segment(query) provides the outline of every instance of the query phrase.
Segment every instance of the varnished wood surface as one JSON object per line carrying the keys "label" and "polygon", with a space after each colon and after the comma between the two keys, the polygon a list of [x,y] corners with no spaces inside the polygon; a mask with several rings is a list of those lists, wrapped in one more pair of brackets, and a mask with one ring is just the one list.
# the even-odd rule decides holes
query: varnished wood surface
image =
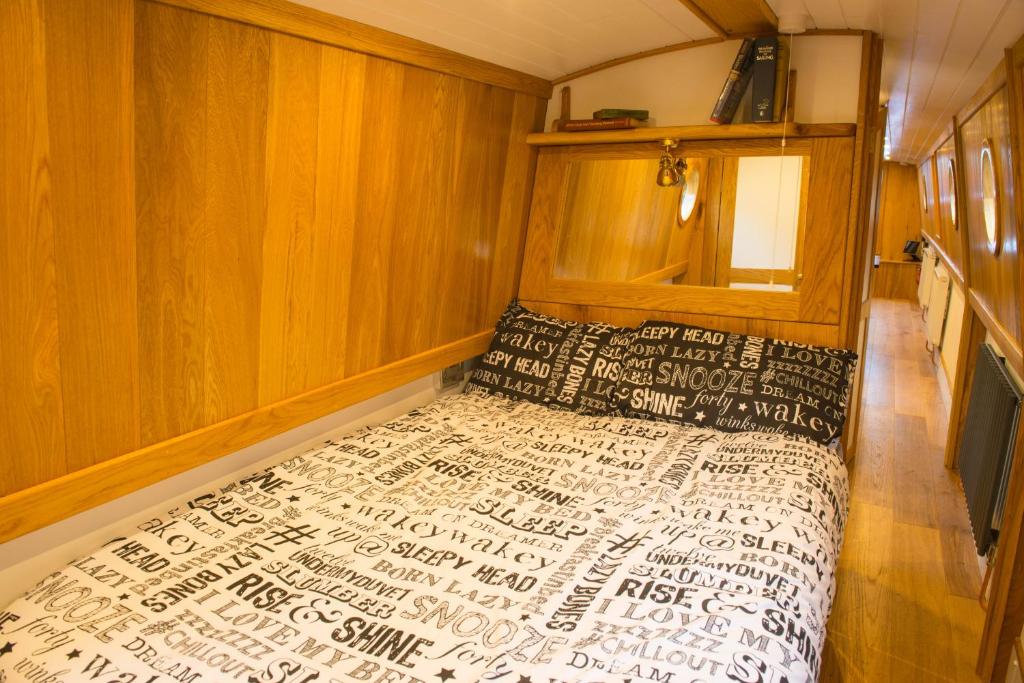
{"label": "varnished wood surface", "polygon": [[[1011,152],[1009,99],[1006,87],[1003,86],[976,108],[971,116],[963,120],[959,129],[962,142],[962,159],[966,196],[958,205],[958,210],[963,212],[968,232],[970,289],[996,321],[1019,346],[1021,335],[1020,284],[1016,205],[1013,164],[1014,160]],[[999,255],[993,255],[988,248],[983,216],[981,182],[980,151],[985,140],[991,143],[998,188],[1001,246]]]}
{"label": "varnished wood surface", "polygon": [[964,683],[977,680],[973,672],[983,615],[978,599],[980,579],[964,500],[956,474],[942,466],[947,421],[937,382],[938,367],[933,365],[924,346],[925,335],[918,308],[910,302],[873,300],[864,389],[863,414],[856,459],[850,464],[851,502],[844,543],[838,564],[836,597],[829,623],[821,682],[827,683],[905,681]]}
{"label": "varnished wood surface", "polygon": [[644,127],[620,130],[568,132],[541,132],[527,135],[528,144],[540,146],[598,144],[636,142],[658,142],[667,138],[685,140],[729,140],[782,138],[784,126],[786,138],[848,137],[855,133],[856,125],[847,123],[806,124],[784,123],[670,126],[664,127]]}
{"label": "varnished wood surface", "polygon": [[[245,434],[223,441],[239,448],[280,426],[274,406],[471,337],[491,327],[517,286],[536,151],[525,143],[527,134],[540,128],[545,102],[537,97],[442,69],[424,68],[301,36],[305,10],[276,0],[221,3],[220,9],[265,12],[228,19],[168,3],[143,0],[17,0],[0,8],[0,220],[0,497],[73,473],[85,483],[107,471],[93,467],[128,453],[150,454],[132,467],[165,476],[209,455],[181,449],[220,443],[199,438],[247,415]],[[50,512],[11,524],[23,531],[56,518]],[[295,22],[270,30],[258,24],[291,11]],[[126,480],[103,489],[105,496],[130,491]],[[163,445],[177,450],[166,470],[160,461]],[[69,495],[60,515],[88,499]],[[21,516],[33,506],[11,508],[0,498],[0,509]],[[287,419],[293,425],[305,403],[298,401]]]}
{"label": "varnished wood surface", "polygon": [[873,291],[873,296],[883,299],[895,299],[916,300],[916,294],[921,268],[920,263],[916,262],[894,261],[882,261],[875,270],[872,283]]}
{"label": "varnished wood surface", "polygon": [[718,0],[679,0],[718,35],[732,37],[750,34],[771,33],[777,29],[778,19],[766,0],[731,0],[725,3]]}
{"label": "varnished wood surface", "polygon": [[284,0],[153,0],[169,5],[260,27],[334,46],[480,82],[522,92],[545,99],[551,97],[552,85],[544,79],[497,65],[385,30]]}
{"label": "varnished wood surface", "polygon": [[[956,146],[955,141],[951,135],[936,150],[934,158],[935,162],[935,188],[938,201],[936,208],[936,217],[938,221],[938,231],[933,234],[935,245],[944,254],[956,277],[961,279],[964,271],[963,260],[963,250],[964,236],[961,231],[966,224],[965,198],[962,188],[962,164],[956,163]],[[957,221],[953,221],[950,207],[952,201],[956,201]],[[954,161],[953,168],[954,178],[950,176],[950,161]]]}
{"label": "varnished wood surface", "polygon": [[907,240],[921,240],[921,207],[918,172],[915,166],[893,162],[883,162],[881,192],[875,252],[884,261],[899,261],[904,259],[903,248]]}
{"label": "varnished wood surface", "polygon": [[[802,233],[802,279],[797,292],[761,291],[730,288],[603,281],[583,281],[558,277],[555,266],[563,217],[568,213],[567,190],[574,162],[584,159],[618,159],[657,158],[658,148],[640,143],[551,147],[540,150],[519,292],[521,299],[587,306],[684,313],[716,317],[742,318],[838,325],[844,300],[844,272],[850,268],[850,250],[855,242],[848,233],[854,158],[854,137],[818,137],[793,141],[785,153],[806,155],[807,178],[806,207],[801,206],[807,228]],[[682,141],[676,154],[687,157],[705,155],[728,160],[741,156],[778,154],[777,141],[756,139],[743,139],[718,142]],[[721,208],[710,207],[720,227],[732,224],[728,192],[722,192]],[[716,240],[708,245],[722,248],[729,242],[719,227]],[[573,209],[597,215],[598,203]],[[727,277],[728,269],[718,268],[718,278]],[[719,249],[717,262],[724,263],[723,249]],[[705,234],[709,228],[710,215],[704,219]],[[691,251],[689,264],[699,263]],[[701,281],[708,280],[701,264]]]}
{"label": "varnished wood surface", "polygon": [[278,402],[267,405],[198,430],[109,459],[92,467],[67,474],[0,498],[0,543],[4,542],[182,472],[407,383],[437,370],[486,351],[494,330],[488,329],[464,338]]}

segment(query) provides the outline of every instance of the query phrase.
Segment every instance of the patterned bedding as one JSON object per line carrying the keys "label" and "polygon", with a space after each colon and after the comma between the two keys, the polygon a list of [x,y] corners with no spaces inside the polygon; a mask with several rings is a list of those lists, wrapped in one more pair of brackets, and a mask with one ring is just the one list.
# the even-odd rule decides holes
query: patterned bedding
{"label": "patterned bedding", "polygon": [[402,683],[495,680],[513,683],[560,681],[800,681],[817,679],[847,506],[847,478],[839,453],[817,445],[772,434],[723,432],[626,418],[589,417],[487,396],[461,395],[442,399],[389,423],[349,435],[184,504],[48,577],[0,614],[0,681],[44,683],[79,681],[297,683],[351,681]]}

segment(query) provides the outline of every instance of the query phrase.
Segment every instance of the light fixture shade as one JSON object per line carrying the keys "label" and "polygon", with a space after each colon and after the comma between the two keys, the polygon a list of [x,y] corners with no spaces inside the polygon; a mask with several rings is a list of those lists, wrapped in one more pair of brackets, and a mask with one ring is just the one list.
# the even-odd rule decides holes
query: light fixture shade
{"label": "light fixture shade", "polygon": [[670,187],[676,185],[680,178],[679,173],[671,162],[667,157],[663,157],[660,163],[656,181],[658,186],[665,187]]}

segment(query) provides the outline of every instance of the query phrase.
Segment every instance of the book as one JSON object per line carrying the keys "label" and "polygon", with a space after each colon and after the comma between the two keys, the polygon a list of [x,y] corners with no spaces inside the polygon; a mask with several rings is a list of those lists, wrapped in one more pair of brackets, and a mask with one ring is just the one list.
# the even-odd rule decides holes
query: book
{"label": "book", "polygon": [[593,112],[593,119],[608,119],[625,117],[629,117],[641,121],[646,121],[649,117],[649,110],[612,108],[605,108]]}
{"label": "book", "polygon": [[775,91],[775,99],[773,120],[777,122],[784,120],[786,104],[786,97],[789,80],[789,53],[790,48],[789,39],[785,37],[780,37],[778,46]]}
{"label": "book", "polygon": [[777,73],[779,43],[777,37],[762,37],[755,40],[753,50],[753,58],[751,84],[752,93],[751,114],[751,121],[756,123],[771,122],[775,120],[775,93]]}
{"label": "book", "polygon": [[617,117],[619,118],[599,119],[573,119],[559,122],[558,130],[567,132],[599,130],[631,129],[644,126],[643,122],[631,117]]}
{"label": "book", "polygon": [[754,41],[752,38],[745,38],[741,44],[710,118],[711,122],[726,124],[731,122],[734,116],[740,100],[750,80],[751,72],[750,67]]}

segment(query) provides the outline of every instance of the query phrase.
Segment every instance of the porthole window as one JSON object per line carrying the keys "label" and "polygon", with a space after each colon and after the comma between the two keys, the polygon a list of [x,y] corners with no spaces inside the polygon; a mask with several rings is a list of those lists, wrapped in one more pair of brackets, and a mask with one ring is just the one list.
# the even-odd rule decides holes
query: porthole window
{"label": "porthole window", "polygon": [[989,250],[997,256],[1001,247],[1000,230],[999,201],[997,175],[990,141],[986,139],[983,143],[980,154],[982,201],[985,233]]}
{"label": "porthole window", "polygon": [[955,229],[958,229],[957,220],[957,204],[956,181],[955,162],[952,157],[947,160],[947,194],[949,203],[950,219]]}
{"label": "porthole window", "polygon": [[687,221],[691,216],[696,205],[700,182],[700,171],[696,168],[691,168],[685,175],[685,186],[681,193],[679,213],[681,222]]}

